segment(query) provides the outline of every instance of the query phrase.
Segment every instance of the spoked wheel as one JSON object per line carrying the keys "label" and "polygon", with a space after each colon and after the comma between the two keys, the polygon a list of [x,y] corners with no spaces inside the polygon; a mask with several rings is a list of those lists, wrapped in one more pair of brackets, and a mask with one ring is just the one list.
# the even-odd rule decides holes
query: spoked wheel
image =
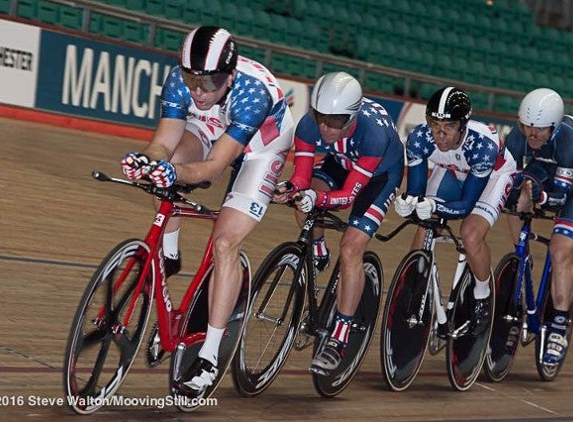
{"label": "spoked wheel", "polygon": [[304,262],[300,276],[295,280],[295,272],[303,256],[303,251],[297,243],[287,242],[276,247],[263,261],[253,279],[253,293],[245,329],[232,365],[232,376],[235,388],[243,396],[250,397],[260,394],[272,383],[282,368],[294,344],[304,308],[305,288],[309,274],[313,269],[309,267],[308,262]]}
{"label": "spoked wheel", "polygon": [[[474,278],[467,265],[454,292],[454,305],[450,319],[450,334],[446,348],[446,362],[449,381],[454,389],[460,391],[468,390],[473,385],[480,373],[488,348],[493,320],[492,318],[487,328],[478,334],[474,334],[471,325],[471,310],[475,303],[473,292],[475,284]],[[493,281],[490,277],[491,307],[489,315],[493,315],[495,302],[495,290]]]}
{"label": "spoked wheel", "polygon": [[230,365],[242,335],[250,298],[251,272],[249,260],[245,253],[241,252],[240,259],[243,273],[241,290],[235,306],[227,325],[224,335],[219,348],[218,365],[218,375],[215,381],[199,397],[184,397],[180,395],[174,386],[189,369],[197,357],[203,343],[208,323],[208,291],[210,278],[213,271],[213,267],[207,272],[205,278],[185,316],[185,322],[182,329],[181,338],[187,338],[190,343],[186,348],[184,343],[180,343],[175,352],[171,355],[169,373],[170,390],[176,407],[185,412],[190,412],[202,405],[207,403],[207,399],[213,394],[221,382]]}
{"label": "spoked wheel", "polygon": [[523,325],[524,315],[519,289],[518,277],[520,260],[515,254],[509,253],[501,259],[494,273],[496,296],[496,301],[489,347],[484,364],[484,373],[487,379],[494,382],[498,382],[504,379],[510,371],[520,342],[520,332]]}
{"label": "spoked wheel", "polygon": [[130,370],[143,338],[151,308],[154,286],[152,282],[154,268],[150,268],[145,281],[140,279],[149,250],[146,244],[139,240],[128,240],[115,247],[101,263],[92,277],[78,306],[67,342],[63,373],[64,389],[68,405],[76,412],[82,414],[92,413],[105,404],[105,399],[112,396],[120,386]]}
{"label": "spoked wheel", "polygon": [[[379,312],[383,282],[383,274],[381,262],[375,253],[368,251],[364,254],[363,265],[365,276],[365,286],[357,309],[354,318],[344,356],[338,368],[327,376],[312,374],[315,388],[322,397],[332,397],[341,393],[348,385],[356,374],[367,352],[374,333]],[[332,332],[336,310],[336,295],[328,288],[326,295],[330,295],[330,298],[324,297],[321,303],[321,315],[328,315],[324,322],[328,332]],[[330,288],[339,276],[339,266],[338,261],[331,277]],[[315,355],[322,343],[317,339],[314,346]]]}
{"label": "spoked wheel", "polygon": [[[541,379],[548,382],[554,380],[558,374],[565,360],[561,361],[558,365],[550,366],[543,363],[543,356],[545,352],[548,338],[547,328],[551,323],[553,316],[553,303],[550,290],[551,280],[551,273],[549,273],[542,307],[539,311],[539,313],[542,317],[540,323],[540,332],[536,335],[535,342],[535,360],[538,373]],[[571,339],[572,331],[571,322],[569,322],[566,336],[568,344],[571,344]],[[570,315],[573,315],[573,304],[570,310]]]}
{"label": "spoked wheel", "polygon": [[431,281],[431,275],[432,259],[430,253],[420,250],[413,250],[402,261],[397,269],[388,292],[382,323],[380,350],[381,361],[384,378],[390,389],[396,391],[402,391],[409,387],[415,378],[422,364],[427,348],[432,326],[433,301]]}

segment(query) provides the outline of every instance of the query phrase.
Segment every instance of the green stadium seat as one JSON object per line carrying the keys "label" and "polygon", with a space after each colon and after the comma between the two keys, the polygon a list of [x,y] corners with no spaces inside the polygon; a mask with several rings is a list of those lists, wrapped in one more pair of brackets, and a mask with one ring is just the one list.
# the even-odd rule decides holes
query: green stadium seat
{"label": "green stadium seat", "polygon": [[111,38],[116,39],[123,39],[123,22],[121,19],[110,16],[103,15],[101,21],[101,35]]}
{"label": "green stadium seat", "polygon": [[18,17],[31,20],[36,18],[37,14],[38,2],[33,0],[22,0],[18,2],[17,9],[16,13]]}
{"label": "green stadium seat", "polygon": [[222,9],[219,16],[218,25],[226,29],[231,33],[235,33],[237,18],[238,20],[238,8],[234,3],[227,2]]}
{"label": "green stadium seat", "polygon": [[163,49],[167,51],[175,52],[179,51],[182,42],[186,34],[180,32],[165,28],[157,28],[154,46]]}
{"label": "green stadium seat", "polygon": [[135,43],[140,44],[146,44],[148,40],[149,36],[149,29],[148,25],[142,23],[131,21],[123,21],[123,34],[122,39],[126,41]]}
{"label": "green stadium seat", "polygon": [[60,4],[54,3],[48,1],[40,0],[38,4],[37,14],[36,19],[44,23],[54,25],[59,24],[60,18]]}
{"label": "green stadium seat", "polygon": [[62,6],[60,13],[60,18],[59,25],[65,28],[76,30],[81,30],[83,26],[83,14],[82,9],[71,6]]}
{"label": "green stadium seat", "polygon": [[188,24],[193,25],[199,25],[203,23],[203,13],[204,5],[203,0],[194,0],[193,2],[189,1],[185,2],[183,8],[183,21]]}
{"label": "green stadium seat", "polygon": [[146,7],[146,0],[125,0],[126,8],[131,11],[136,12],[143,12],[144,14]]}
{"label": "green stadium seat", "polygon": [[10,11],[11,4],[11,0],[0,0],[0,13],[3,13],[8,14]]}
{"label": "green stadium seat", "polygon": [[283,16],[276,14],[269,14],[271,22],[271,26],[269,28],[267,32],[267,39],[275,43],[286,45],[285,41],[286,37],[288,24],[287,19]]}
{"label": "green stadium seat", "polygon": [[165,17],[168,19],[182,21],[183,19],[183,12],[184,6],[187,2],[184,0],[165,0]]}
{"label": "green stadium seat", "polygon": [[145,2],[144,7],[145,7],[144,11],[148,14],[154,16],[162,17],[165,16],[165,2],[162,0],[145,0]]}
{"label": "green stadium seat", "polygon": [[[253,37],[258,40],[267,41],[269,40],[269,33],[272,32],[272,25],[271,18],[269,14],[262,10],[254,10],[253,13],[251,33]],[[248,21],[249,15],[247,11],[243,10],[245,22],[248,27]]]}
{"label": "green stadium seat", "polygon": [[[202,16],[201,25],[220,25],[220,20],[223,13],[223,8],[219,0],[207,0],[203,3],[205,7],[201,10]],[[194,1],[190,2],[194,4]]]}
{"label": "green stadium seat", "polygon": [[236,10],[235,22],[234,27],[234,32],[236,35],[255,38],[260,40],[261,38],[257,35],[255,30],[254,13],[251,7],[239,5]]}

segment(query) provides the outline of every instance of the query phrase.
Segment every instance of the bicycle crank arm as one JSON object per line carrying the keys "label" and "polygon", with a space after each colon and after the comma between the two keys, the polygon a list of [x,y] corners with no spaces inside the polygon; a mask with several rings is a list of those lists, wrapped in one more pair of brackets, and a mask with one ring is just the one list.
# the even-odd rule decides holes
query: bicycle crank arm
{"label": "bicycle crank arm", "polygon": [[456,339],[465,335],[468,333],[470,325],[470,321],[468,319],[463,325],[456,329],[451,332],[450,335],[451,338]]}

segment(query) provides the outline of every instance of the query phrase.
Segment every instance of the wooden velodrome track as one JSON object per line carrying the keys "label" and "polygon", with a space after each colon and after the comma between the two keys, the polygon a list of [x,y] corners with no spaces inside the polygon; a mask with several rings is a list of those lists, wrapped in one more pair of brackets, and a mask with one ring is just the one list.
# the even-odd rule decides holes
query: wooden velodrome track
{"label": "wooden velodrome track", "polygon": [[[0,420],[80,420],[57,401],[63,397],[61,372],[65,343],[77,303],[95,267],[113,246],[123,239],[144,236],[153,218],[149,198],[140,191],[116,185],[100,184],[90,178],[91,169],[98,169],[116,176],[120,175],[119,161],[125,152],[144,148],[142,142],[0,118],[0,189]],[[237,396],[228,375],[216,393],[217,405],[203,408],[187,415],[174,408],[145,405],[104,408],[85,420],[180,420],[211,419],[230,420],[369,419],[395,421],[452,420],[573,420],[573,359],[571,355],[555,382],[542,382],[538,377],[533,359],[534,347],[521,348],[512,372],[502,383],[492,384],[480,379],[467,393],[454,392],[448,383],[443,352],[434,357],[428,355],[416,380],[409,390],[399,393],[389,392],[385,387],[379,364],[379,337],[377,333],[360,372],[346,391],[335,399],[323,399],[315,392],[307,369],[310,349],[292,353],[283,372],[268,390],[256,398],[247,399]],[[254,271],[265,254],[275,245],[295,236],[295,223],[289,208],[273,205],[262,225],[245,244]],[[153,370],[145,368],[141,355],[118,393],[129,398],[161,398],[167,395],[167,363]],[[200,255],[210,227],[206,222],[192,222],[184,226],[181,244],[184,262],[183,275],[169,281],[177,298]],[[401,257],[407,252],[412,231],[408,231],[387,245],[373,240],[371,245],[383,261],[386,289]],[[511,247],[503,222],[493,229],[490,242],[495,262]],[[226,180],[221,180],[216,186],[195,196],[213,207],[218,206]],[[440,261],[442,279],[448,281],[454,254],[447,249]],[[380,231],[389,232],[400,221],[392,210]],[[329,245],[335,253],[338,234],[330,233]],[[538,262],[543,259],[542,251],[533,250]],[[538,229],[548,234],[548,226]]]}

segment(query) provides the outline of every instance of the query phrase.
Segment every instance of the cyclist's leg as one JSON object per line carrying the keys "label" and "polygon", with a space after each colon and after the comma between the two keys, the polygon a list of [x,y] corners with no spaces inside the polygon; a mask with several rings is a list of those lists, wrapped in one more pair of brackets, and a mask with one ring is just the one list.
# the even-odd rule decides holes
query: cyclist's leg
{"label": "cyclist's leg", "polygon": [[353,319],[364,290],[365,276],[363,264],[363,259],[366,247],[372,236],[377,230],[387,211],[388,204],[392,202],[403,177],[403,169],[400,165],[388,172],[373,177],[356,198],[348,222],[348,228],[342,236],[340,247],[340,278],[337,289],[337,312],[334,327],[330,337],[322,351],[317,354],[311,364],[311,371],[321,374],[327,374],[338,367],[343,357]]}
{"label": "cyclist's leg", "polygon": [[571,316],[569,311],[571,306],[573,291],[573,249],[573,235],[567,235],[573,227],[573,220],[559,217],[556,221],[550,245],[550,250],[552,258],[552,274],[551,295],[553,302],[553,309],[552,320],[547,325],[547,343],[543,361],[546,365],[555,366],[560,364],[564,359],[568,349],[567,330]]}
{"label": "cyclist's leg", "polygon": [[[199,127],[193,124],[188,124],[184,133],[172,156],[167,158],[174,164],[186,163],[204,160],[209,151],[210,147],[207,143],[201,142],[201,136]],[[179,235],[181,222],[179,217],[173,217],[168,222],[163,237],[163,250],[165,265],[166,276],[169,277],[178,273],[181,269],[181,258],[179,254]],[[155,206],[157,210],[159,204],[158,200],[155,200]]]}
{"label": "cyclist's leg", "polygon": [[[186,395],[195,396],[202,394],[206,388],[213,384],[219,374],[218,362],[219,356],[219,347],[228,320],[232,313],[241,288],[242,272],[240,264],[240,249],[244,240],[263,218],[271,198],[268,192],[274,191],[274,185],[284,166],[285,155],[283,151],[270,150],[246,154],[241,162],[236,163],[229,185],[229,189],[213,231],[213,250],[215,265],[213,276],[210,281],[209,322],[205,341],[198,355],[197,362],[182,377],[175,388]],[[221,376],[226,368],[221,368]]]}
{"label": "cyclist's leg", "polygon": [[[325,191],[338,190],[343,184],[349,172],[335,161],[332,154],[327,154],[323,159],[316,164],[313,170],[313,176],[310,188],[316,191]],[[314,262],[316,269],[320,272],[326,270],[330,263],[331,258],[330,251],[327,246],[323,228],[316,227],[313,232],[314,242],[313,246]],[[299,211],[294,211],[298,226],[301,228],[306,220],[306,214]]]}
{"label": "cyclist's leg", "polygon": [[334,326],[329,338],[323,348],[311,362],[311,372],[327,374],[338,367],[344,355],[344,350],[348,342],[348,338],[356,309],[360,300],[364,286],[365,276],[363,268],[363,256],[370,237],[360,230],[350,227],[343,234],[340,247],[340,278],[337,289],[337,308]]}
{"label": "cyclist's leg", "polygon": [[475,278],[474,298],[475,302],[472,317],[473,333],[477,335],[484,331],[490,324],[493,311],[493,304],[490,297],[492,280],[491,250],[486,241],[487,234],[499,217],[500,211],[505,203],[506,195],[513,181],[510,175],[493,173],[485,188],[471,213],[463,220],[460,230],[469,266]]}

